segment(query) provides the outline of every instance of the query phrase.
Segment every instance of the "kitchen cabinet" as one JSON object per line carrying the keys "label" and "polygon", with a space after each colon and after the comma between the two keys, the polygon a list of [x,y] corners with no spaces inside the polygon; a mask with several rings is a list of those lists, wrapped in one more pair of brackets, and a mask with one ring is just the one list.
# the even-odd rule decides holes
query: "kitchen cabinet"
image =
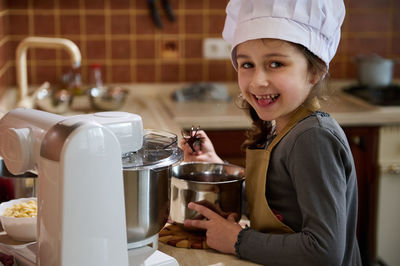
{"label": "kitchen cabinet", "polygon": [[[378,171],[377,158],[378,149],[379,127],[371,126],[366,127],[343,127],[344,131],[348,139],[353,155],[357,174],[358,184],[358,195],[359,201],[357,234],[363,265],[370,265],[370,262],[374,260],[375,256],[375,243],[377,199],[378,179],[377,175]],[[245,166],[245,153],[240,147],[245,139],[245,134],[246,130],[205,130],[213,143],[216,151],[222,159],[234,164]]]}
{"label": "kitchen cabinet", "polygon": [[378,178],[378,164],[377,157],[378,153],[379,127],[372,127],[345,127],[344,130],[348,139],[353,155],[357,174],[358,190],[358,219],[357,234],[363,265],[368,266],[375,260],[376,252],[376,228],[377,206]]}
{"label": "kitchen cabinet", "polygon": [[230,163],[234,164],[245,167],[245,151],[241,151],[241,145],[245,139],[246,130],[206,130],[207,135],[213,143],[215,150],[220,157],[224,160]]}

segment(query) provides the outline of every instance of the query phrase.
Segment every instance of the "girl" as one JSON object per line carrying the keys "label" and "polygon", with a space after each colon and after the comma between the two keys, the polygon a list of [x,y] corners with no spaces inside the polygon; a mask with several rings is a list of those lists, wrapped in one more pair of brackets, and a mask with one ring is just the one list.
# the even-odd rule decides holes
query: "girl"
{"label": "girl", "polygon": [[[201,213],[208,220],[187,220],[184,225],[207,229],[207,245],[221,252],[235,254],[241,258],[268,265],[361,265],[356,235],[357,203],[357,181],[352,155],[345,135],[337,122],[326,113],[319,111],[318,98],[321,92],[321,83],[326,75],[329,63],[336,51],[340,37],[340,28],[345,14],[343,2],[339,0],[292,0],[231,0],[227,7],[227,16],[223,35],[232,45],[232,62],[238,73],[238,81],[243,101],[247,106],[254,126],[245,143],[246,151],[246,193],[248,201],[251,227],[243,229],[235,221],[234,213],[226,219],[200,204],[189,203],[189,207]],[[222,162],[205,133],[201,132],[204,143],[195,153],[182,141],[186,161]]]}

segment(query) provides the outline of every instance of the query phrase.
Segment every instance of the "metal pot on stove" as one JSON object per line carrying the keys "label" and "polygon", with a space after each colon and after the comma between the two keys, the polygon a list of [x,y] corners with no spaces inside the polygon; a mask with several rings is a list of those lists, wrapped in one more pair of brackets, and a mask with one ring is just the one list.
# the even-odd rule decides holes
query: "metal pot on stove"
{"label": "metal pot on stove", "polygon": [[358,80],[361,85],[365,86],[382,87],[390,85],[392,80],[394,62],[393,60],[384,58],[376,54],[361,56],[356,57],[356,61],[358,69]]}
{"label": "metal pot on stove", "polygon": [[172,167],[183,159],[183,151],[178,147],[176,135],[168,132],[152,130],[144,130],[143,147],[136,152],[128,154],[123,157],[123,170],[126,218],[128,248],[130,243],[137,243],[145,240],[157,234],[166,223],[169,215],[169,180],[171,176]]}

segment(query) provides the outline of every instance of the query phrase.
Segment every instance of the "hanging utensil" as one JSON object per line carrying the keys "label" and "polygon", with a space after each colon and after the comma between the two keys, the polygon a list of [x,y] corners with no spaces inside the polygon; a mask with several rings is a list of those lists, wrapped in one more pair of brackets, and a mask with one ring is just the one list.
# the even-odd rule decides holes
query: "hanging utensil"
{"label": "hanging utensil", "polygon": [[[157,27],[162,28],[163,26],[159,13],[157,9],[156,2],[158,0],[148,0],[150,11],[155,24]],[[169,2],[169,0],[162,0],[162,4],[163,8],[165,11],[169,20],[171,21],[175,21],[176,19],[171,6]]]}

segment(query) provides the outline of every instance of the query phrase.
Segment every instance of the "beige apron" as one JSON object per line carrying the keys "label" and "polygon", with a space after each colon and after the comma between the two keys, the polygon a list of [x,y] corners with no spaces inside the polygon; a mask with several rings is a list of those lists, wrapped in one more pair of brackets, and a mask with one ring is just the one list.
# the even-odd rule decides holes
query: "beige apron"
{"label": "beige apron", "polygon": [[308,107],[301,107],[293,116],[289,122],[277,136],[273,140],[266,149],[246,149],[246,194],[249,206],[250,216],[250,223],[252,228],[258,231],[272,233],[295,233],[292,229],[280,221],[272,211],[270,208],[266,199],[266,184],[267,172],[271,153],[276,144],[302,119],[310,114],[314,111],[319,109],[319,104],[316,98]]}

